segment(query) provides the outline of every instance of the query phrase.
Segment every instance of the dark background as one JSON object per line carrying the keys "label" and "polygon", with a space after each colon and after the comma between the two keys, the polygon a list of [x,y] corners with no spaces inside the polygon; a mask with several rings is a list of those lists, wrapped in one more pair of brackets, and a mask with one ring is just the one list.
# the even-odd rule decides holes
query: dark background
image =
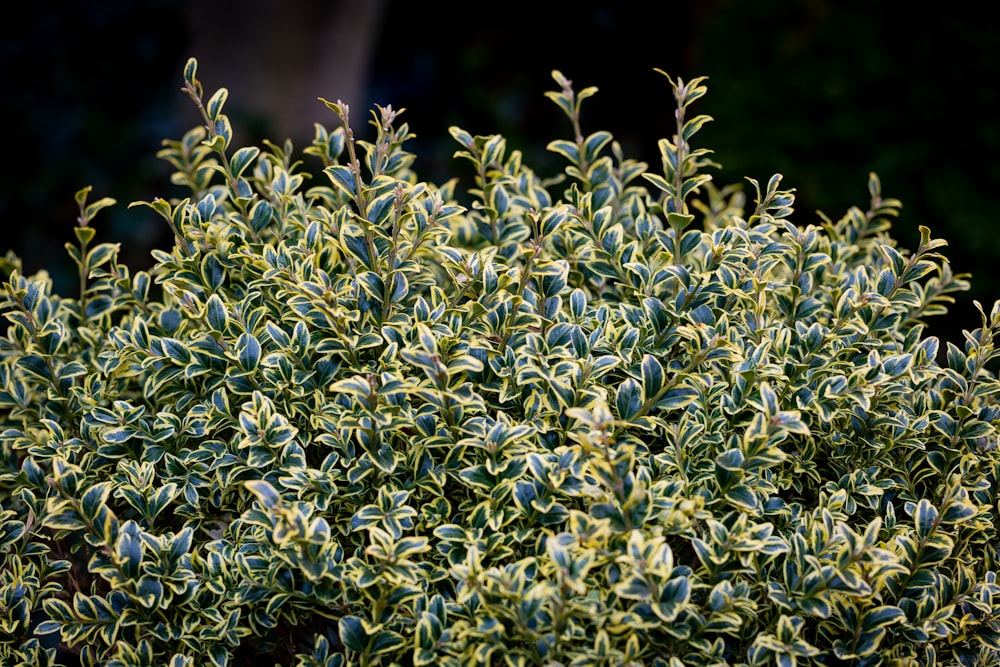
{"label": "dark background", "polygon": [[26,272],[49,268],[61,293],[74,293],[63,244],[72,239],[76,189],[93,184],[93,198],[113,196],[120,204],[98,215],[98,241],[122,241],[125,260],[136,269],[150,266],[149,250],[170,245],[165,226],[148,208],[127,209],[129,201],[182,194],[169,183],[169,167],[154,156],[163,137],[178,138],[200,119],[181,89],[183,61],[195,55],[207,94],[225,85],[238,146],[291,137],[300,149],[310,142],[315,121],[334,128],[337,120],[316,97],[350,102],[355,132],[365,139],[371,103],[406,107],[420,177],[435,181],[468,176],[464,163],[450,159],[456,146],[446,131],[454,123],[475,134],[502,133],[536,171],[551,176],[562,166],[544,147],[550,139],[571,137],[567,121],[543,93],[555,87],[549,72],[558,68],[580,88],[594,84],[601,91],[584,104],[584,131],[611,130],[629,155],[659,166],[657,139],[671,134],[672,112],[669,84],[653,67],[687,79],[707,74],[709,93],[692,111],[716,117],[696,138],[724,167],[714,175],[719,185],[784,173],[784,185],[797,188],[797,224],[817,223],[816,209],[836,219],[851,205],[867,206],[867,174],[878,172],[886,196],[902,199],[904,207],[893,234],[907,247],[915,246],[919,224],[951,242],[947,253],[957,271],[973,273],[973,288],[930,331],[952,341],[979,324],[972,298],[989,310],[1000,291],[997,194],[1000,190],[1000,136],[997,83],[1000,72],[1000,28],[969,6],[842,0],[527,3],[449,3],[390,0],[190,1],[7,3],[0,11],[0,129],[4,156],[0,177],[0,252],[10,247],[23,258]]}

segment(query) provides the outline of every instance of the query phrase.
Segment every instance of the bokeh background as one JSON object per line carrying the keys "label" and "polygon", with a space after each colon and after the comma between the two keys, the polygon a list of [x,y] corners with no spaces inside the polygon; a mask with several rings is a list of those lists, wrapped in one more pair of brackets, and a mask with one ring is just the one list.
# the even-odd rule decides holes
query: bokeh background
{"label": "bokeh background", "polygon": [[226,86],[237,146],[288,138],[301,148],[310,142],[315,121],[334,127],[337,120],[316,98],[342,99],[350,104],[356,133],[365,139],[367,111],[373,103],[406,108],[421,178],[437,181],[469,176],[446,129],[454,123],[475,134],[503,133],[537,172],[554,175],[562,166],[544,147],[550,139],[569,137],[568,123],[543,93],[555,87],[549,72],[559,68],[578,88],[594,85],[601,91],[584,105],[584,130],[609,129],[631,156],[659,165],[656,141],[672,131],[670,87],[654,67],[685,78],[708,75],[709,94],[693,110],[716,118],[696,137],[724,167],[714,175],[720,185],[784,173],[784,184],[798,190],[796,223],[817,223],[817,209],[836,219],[851,205],[867,206],[867,174],[879,173],[885,195],[904,201],[894,235],[907,247],[915,246],[919,224],[951,243],[947,253],[957,271],[972,273],[973,291],[962,295],[949,316],[932,323],[931,333],[959,342],[962,329],[979,326],[973,298],[989,309],[1000,294],[1000,201],[1000,28],[973,6],[849,0],[680,0],[656,2],[425,2],[398,0],[145,0],[80,2],[4,3],[0,11],[0,126],[3,164],[0,170],[0,253],[11,248],[23,258],[26,272],[49,268],[59,291],[72,294],[73,285],[63,246],[73,235],[76,189],[92,184],[94,197],[113,196],[120,204],[98,217],[99,241],[122,241],[125,260],[136,269],[150,266],[149,251],[170,244],[163,224],[146,208],[127,209],[129,201],[181,194],[169,182],[169,167],[154,156],[163,137],[178,138],[200,119],[180,88],[184,60],[195,55],[206,91]]}

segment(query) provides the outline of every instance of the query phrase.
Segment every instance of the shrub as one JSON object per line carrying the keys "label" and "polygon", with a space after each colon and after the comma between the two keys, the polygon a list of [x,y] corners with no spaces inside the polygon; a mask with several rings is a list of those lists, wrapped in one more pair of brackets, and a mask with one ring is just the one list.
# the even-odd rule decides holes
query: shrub
{"label": "shrub", "polygon": [[706,84],[666,77],[677,103],[659,169],[625,158],[609,132],[582,133],[581,104],[595,89],[576,90],[559,71],[549,96],[570,120],[571,137],[547,145],[568,162],[562,177],[541,178],[498,136],[477,136],[453,127],[461,176],[438,186],[417,179],[407,126],[390,106],[372,110],[373,141],[355,139],[347,104],[325,102],[340,123],[332,131],[319,124],[300,162],[290,143],[233,149],[224,88],[205,99],[193,58],[184,69],[184,85],[206,122],[161,149],[188,197],[137,203],[163,218],[177,240],[147,273],[121,265],[116,244],[95,242],[94,216],[114,201],[77,193],[80,213],[69,255],[80,271],[79,295],[57,296],[45,272],[26,278],[8,253],[3,306],[9,325],[2,346],[0,649],[4,664],[143,666],[278,664],[306,667],[349,665],[991,665],[1000,660],[1000,584],[996,583],[997,380],[989,370],[1000,314],[996,305],[960,346],[925,335],[925,324],[969,284],[952,272],[927,228],[916,250],[900,249],[888,232],[900,202],[884,198],[873,174],[868,208],[800,227],[791,221],[794,199],[779,175],[750,189],[712,186],[708,151],[689,144],[709,118],[688,113]]}

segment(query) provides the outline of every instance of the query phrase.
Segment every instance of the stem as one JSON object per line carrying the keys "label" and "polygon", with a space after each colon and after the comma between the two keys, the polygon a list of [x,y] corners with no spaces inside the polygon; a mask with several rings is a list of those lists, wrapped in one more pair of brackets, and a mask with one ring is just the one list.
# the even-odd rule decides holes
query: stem
{"label": "stem", "polygon": [[[580,159],[579,167],[581,175],[585,178],[589,168],[589,164],[585,152],[585,144],[580,123],[579,107],[575,103],[575,95],[571,88],[567,92],[574,111],[570,118],[574,134],[574,138],[578,151]],[[586,183],[589,191],[591,185],[588,180]]]}
{"label": "stem", "polygon": [[80,313],[79,315],[81,323],[86,322],[87,290],[87,253],[88,245],[87,241],[81,241],[80,248],[79,280],[80,284]]}
{"label": "stem", "polygon": [[358,152],[354,145],[354,130],[351,129],[350,120],[351,107],[339,101],[337,105],[340,109],[340,119],[344,126],[344,132],[347,136],[347,152],[351,165],[351,173],[354,174],[354,186],[357,191],[357,195],[354,200],[358,207],[358,214],[367,221],[368,217],[368,203],[365,199],[365,185],[361,178],[361,163],[358,159]]}
{"label": "stem", "polygon": [[[487,176],[486,167],[481,160],[481,156],[477,150],[476,152],[478,176],[482,190],[482,202],[487,205],[487,210],[493,210],[488,207],[489,199],[489,194],[487,190]],[[500,232],[495,215],[489,215],[489,219],[492,241],[495,245],[499,245]]]}
{"label": "stem", "polygon": [[613,435],[610,438],[606,432],[602,432],[600,436],[601,447],[605,462],[614,476],[615,482],[612,489],[619,505],[626,531],[630,531],[633,527],[629,515],[625,510],[625,506],[627,499],[624,488],[624,480],[616,474],[616,469],[611,454],[609,446],[609,441]]}
{"label": "stem", "polygon": [[383,280],[383,290],[382,307],[380,315],[380,324],[388,320],[391,315],[392,310],[390,301],[392,280],[396,272],[396,263],[401,226],[400,226],[403,191],[402,185],[397,183],[394,194],[392,229],[392,235],[389,247],[389,253],[387,273]]}
{"label": "stem", "polygon": [[[676,131],[675,140],[676,152],[676,168],[674,174],[674,187],[673,200],[675,212],[684,214],[686,206],[682,196],[684,164],[687,158],[687,146],[683,136],[683,129],[685,113],[685,105],[684,98],[686,94],[686,89],[682,87],[675,90],[675,95],[678,105],[675,111]],[[674,241],[676,245],[675,252],[679,252],[680,235],[678,231]]]}
{"label": "stem", "polygon": [[509,328],[510,319],[515,315],[523,300],[523,293],[527,283],[530,279],[534,261],[534,252],[527,257],[523,273],[512,301],[514,306],[505,319],[504,325],[506,330],[499,345],[498,353],[503,354],[510,338],[513,332]]}

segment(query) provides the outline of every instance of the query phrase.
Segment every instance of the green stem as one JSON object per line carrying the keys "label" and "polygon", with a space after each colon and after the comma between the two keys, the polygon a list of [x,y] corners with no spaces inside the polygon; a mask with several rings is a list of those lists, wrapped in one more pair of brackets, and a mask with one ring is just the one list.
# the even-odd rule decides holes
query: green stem
{"label": "green stem", "polygon": [[505,331],[498,348],[498,353],[503,354],[513,331],[510,330],[510,321],[514,317],[522,302],[523,298],[523,293],[527,283],[530,279],[534,263],[534,252],[527,257],[522,276],[517,289],[512,300],[513,305],[511,310],[507,315],[504,324]]}
{"label": "green stem", "polygon": [[[674,192],[672,196],[675,213],[686,213],[686,207],[682,194],[683,188],[684,164],[687,158],[687,144],[683,137],[683,129],[685,114],[685,107],[683,91],[675,91],[675,95],[678,105],[675,111],[676,130],[675,141],[676,151],[676,168],[674,174]],[[679,253],[680,231],[676,231],[675,244],[675,256]]]}
{"label": "green stem", "polygon": [[87,267],[87,257],[88,243],[81,240],[80,249],[79,281],[80,283],[80,311],[79,315],[81,323],[86,322],[87,318],[86,314],[87,300],[87,280],[88,276]]}

